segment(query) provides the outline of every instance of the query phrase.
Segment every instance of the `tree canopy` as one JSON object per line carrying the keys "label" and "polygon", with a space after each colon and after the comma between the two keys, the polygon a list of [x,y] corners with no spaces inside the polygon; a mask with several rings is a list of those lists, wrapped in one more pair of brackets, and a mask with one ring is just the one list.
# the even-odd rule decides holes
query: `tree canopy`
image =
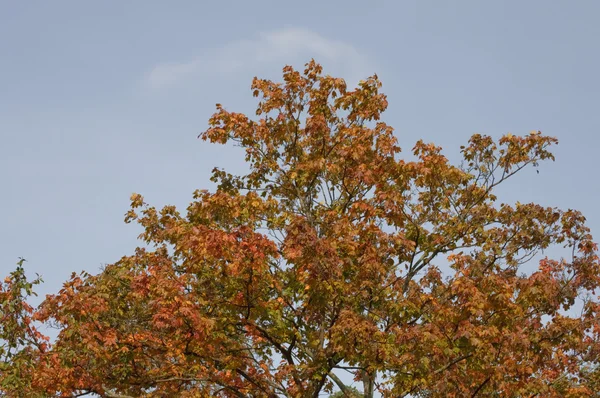
{"label": "tree canopy", "polygon": [[[140,223],[145,246],[95,274],[74,274],[56,294],[47,296],[38,309],[26,304],[35,283],[25,279],[22,263],[0,286],[0,391],[9,396],[52,396],[71,397],[94,394],[106,397],[313,397],[337,391],[338,396],[435,397],[588,397],[600,390],[599,356],[599,304],[600,268],[596,247],[581,213],[528,203],[499,203],[496,188],[521,170],[553,157],[550,148],[557,140],[537,132],[522,136],[507,134],[497,140],[476,133],[461,149],[463,162],[454,166],[433,143],[417,142],[410,157],[403,157],[392,128],[380,119],[388,104],[376,74],[350,90],[343,79],[324,75],[320,65],[311,60],[301,72],[285,66],[282,83],[254,78],[251,91],[259,100],[255,117],[230,111],[219,104],[201,138],[215,144],[235,143],[245,149],[248,173],[240,176],[214,168],[215,190],[197,190],[184,215],[173,206],[157,209],[145,203],[142,195],[134,194],[125,221]],[[41,324],[58,328],[58,336],[53,342],[39,332]],[[566,247],[564,259],[543,257],[549,247]]]}

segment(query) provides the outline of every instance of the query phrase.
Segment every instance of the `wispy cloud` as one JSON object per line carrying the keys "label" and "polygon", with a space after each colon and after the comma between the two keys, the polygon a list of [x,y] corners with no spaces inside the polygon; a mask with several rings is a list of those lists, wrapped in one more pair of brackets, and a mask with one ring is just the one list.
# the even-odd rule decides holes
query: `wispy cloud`
{"label": "wispy cloud", "polygon": [[193,79],[216,75],[225,76],[230,76],[245,70],[273,64],[280,68],[287,64],[297,65],[299,61],[302,64],[312,58],[323,64],[326,68],[326,72],[344,77],[352,84],[365,77],[375,72],[372,61],[366,55],[350,44],[342,41],[329,39],[309,30],[296,28],[288,28],[280,30],[260,33],[255,39],[247,39],[231,42],[217,50],[210,50],[186,62],[161,64],[154,67],[147,76],[147,84],[154,89],[173,85]]}

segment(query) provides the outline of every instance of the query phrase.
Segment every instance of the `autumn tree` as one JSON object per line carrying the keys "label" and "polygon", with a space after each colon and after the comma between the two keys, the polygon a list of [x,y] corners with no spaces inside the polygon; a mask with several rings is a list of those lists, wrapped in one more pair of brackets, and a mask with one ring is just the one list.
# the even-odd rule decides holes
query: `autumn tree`
{"label": "autumn tree", "polygon": [[16,269],[8,275],[0,285],[0,392],[8,392],[12,395],[19,396],[25,396],[29,391],[35,360],[39,354],[44,353],[48,348],[48,338],[40,333],[33,323],[34,308],[26,302],[30,297],[36,295],[32,288],[43,281],[38,277],[32,281],[28,280],[25,273],[24,265],[25,259],[20,258]]}
{"label": "autumn tree", "polygon": [[[57,327],[60,333],[50,346],[31,338],[19,342],[22,362],[4,355],[0,376],[2,390],[10,396],[80,396],[88,393],[108,397],[316,397],[327,392],[354,397],[357,392],[348,381],[354,378],[362,396],[411,397],[589,397],[599,390],[599,302],[595,293],[600,285],[600,269],[596,249],[581,213],[528,203],[505,204],[496,200],[497,187],[525,168],[553,158],[549,148],[558,141],[536,132],[523,136],[505,135],[498,140],[475,134],[461,150],[464,162],[453,166],[437,146],[420,141],[413,147],[414,158],[403,157],[391,127],[380,119],[388,104],[377,75],[360,82],[356,89],[348,89],[344,80],[323,74],[320,66],[311,60],[302,73],[285,66],[281,83],[255,78],[251,89],[259,100],[255,118],[218,106],[201,138],[215,144],[235,143],[245,150],[249,173],[236,176],[218,168],[212,172],[216,190],[196,190],[185,215],[172,206],[156,210],[135,193],[125,221],[141,224],[146,245],[95,275],[76,274],[34,311],[22,306],[17,319],[6,310],[7,301],[23,302],[13,276],[2,296],[3,338],[11,340],[7,332],[28,335],[29,319]],[[566,248],[564,258],[543,257],[550,247]],[[20,383],[10,382],[13,374],[26,374]]]}

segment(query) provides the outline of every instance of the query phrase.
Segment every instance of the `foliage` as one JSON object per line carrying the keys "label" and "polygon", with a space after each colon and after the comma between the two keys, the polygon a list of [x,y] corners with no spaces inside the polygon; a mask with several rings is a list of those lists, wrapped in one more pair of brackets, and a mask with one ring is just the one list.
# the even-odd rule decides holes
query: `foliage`
{"label": "foliage", "polygon": [[331,398],[359,398],[363,396],[362,393],[355,388],[351,387],[347,388],[346,387],[346,392],[342,391],[338,391],[330,395]]}
{"label": "foliage", "polygon": [[[598,390],[599,304],[593,293],[600,286],[600,269],[595,245],[580,212],[526,204],[497,203],[496,188],[523,168],[554,157],[548,149],[557,140],[537,132],[524,136],[505,135],[496,142],[488,136],[474,135],[462,149],[464,164],[452,166],[437,146],[418,141],[413,149],[414,160],[402,159],[392,128],[379,119],[388,105],[376,75],[349,91],[343,79],[326,76],[313,60],[302,73],[286,66],[282,84],[255,78],[251,89],[258,98],[257,121],[219,105],[201,138],[216,144],[235,143],[245,149],[250,172],[240,177],[215,168],[212,179],[219,187],[213,192],[198,190],[184,216],[171,205],[159,210],[144,203],[142,196],[134,194],[126,222],[137,221],[144,229],[141,237],[152,249],[139,249],[95,275],[75,275],[32,314],[37,321],[57,326],[61,332],[49,348],[29,326],[31,310],[20,293],[25,286],[18,270],[2,289],[3,338],[11,349],[25,345],[14,360],[5,356],[0,381],[5,394],[18,397],[26,386],[30,395],[65,396],[93,393],[109,397],[135,396],[316,397],[335,388],[353,394],[338,375],[348,372],[363,386],[363,395],[449,397],[479,396],[518,397],[588,397]],[[534,256],[553,246],[569,248],[569,258],[533,260]],[[11,375],[27,374],[16,386]],[[25,336],[16,346],[10,336]],[[10,302],[19,307],[6,311]],[[523,273],[524,263],[533,271]]]}
{"label": "foliage", "polygon": [[25,259],[20,259],[15,270],[0,284],[0,391],[8,391],[21,396],[26,394],[36,395],[30,392],[31,382],[31,370],[38,353],[44,353],[48,349],[47,338],[40,333],[33,324],[32,316],[34,312],[34,308],[26,302],[27,298],[34,295],[33,287],[43,281],[38,277],[31,282],[27,280],[24,268]]}

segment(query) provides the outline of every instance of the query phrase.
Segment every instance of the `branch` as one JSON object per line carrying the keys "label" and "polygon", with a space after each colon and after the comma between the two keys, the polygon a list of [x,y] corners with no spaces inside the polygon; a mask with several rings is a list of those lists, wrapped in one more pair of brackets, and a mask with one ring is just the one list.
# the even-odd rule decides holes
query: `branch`
{"label": "branch", "polygon": [[339,378],[339,377],[332,372],[331,371],[328,375],[338,387],[343,392],[345,396],[349,396],[350,392],[351,392],[348,388]]}
{"label": "branch", "polygon": [[471,396],[472,398],[476,397],[476,396],[486,384],[490,381],[491,377],[492,376],[488,376],[478,387]]}
{"label": "branch", "polygon": [[467,359],[473,355],[474,354],[468,354],[457,358],[446,365],[434,371],[434,374],[438,374],[446,370],[455,364],[463,360]]}

